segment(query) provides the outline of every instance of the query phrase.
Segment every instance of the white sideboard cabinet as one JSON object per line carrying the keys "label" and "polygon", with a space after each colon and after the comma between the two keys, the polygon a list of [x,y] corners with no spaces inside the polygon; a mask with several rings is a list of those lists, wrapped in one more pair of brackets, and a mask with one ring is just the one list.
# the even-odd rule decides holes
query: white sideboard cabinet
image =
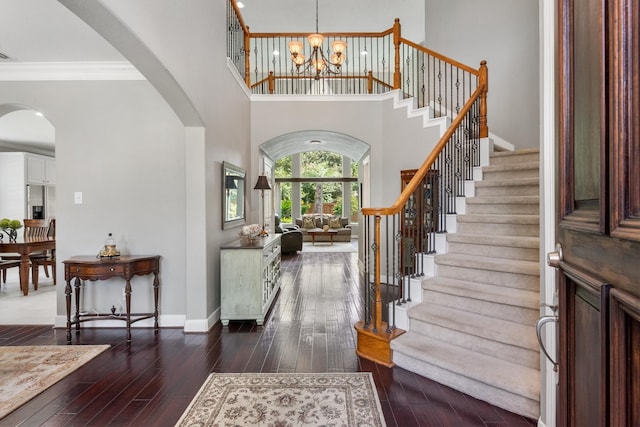
{"label": "white sideboard cabinet", "polygon": [[221,320],[223,325],[227,326],[230,320],[255,320],[258,325],[262,325],[265,317],[279,289],[280,284],[281,243],[279,234],[275,234],[260,238],[252,245],[246,245],[240,240],[221,246],[220,257],[221,281]]}

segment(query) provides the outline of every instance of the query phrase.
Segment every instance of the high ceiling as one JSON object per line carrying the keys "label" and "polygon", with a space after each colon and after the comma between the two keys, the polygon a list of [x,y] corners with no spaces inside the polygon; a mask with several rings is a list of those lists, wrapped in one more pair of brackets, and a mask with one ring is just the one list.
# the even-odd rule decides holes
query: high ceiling
{"label": "high ceiling", "polygon": [[[96,62],[126,62],[125,58],[96,32],[59,2],[54,0],[0,0],[0,53],[9,57],[4,60],[0,54],[0,81],[3,80],[3,70],[18,67],[22,64],[72,64]],[[424,16],[424,0],[396,0],[390,8],[387,0],[321,0],[318,9],[318,23],[321,31],[381,31],[391,27],[395,17],[400,17],[403,27],[403,34],[418,42],[422,40]],[[243,0],[246,6],[242,11],[246,22],[251,25],[253,31],[314,31],[316,4],[313,0],[271,0],[267,3],[259,0]],[[12,151],[28,145],[32,150],[53,152],[55,145],[54,127],[48,121],[31,110],[10,112],[0,110],[0,151]],[[367,19],[358,19],[365,9]],[[301,28],[290,28],[295,24]]]}
{"label": "high ceiling", "polygon": [[[87,25],[57,1],[49,0],[0,0],[0,52],[10,59],[0,59],[0,68],[15,67],[25,63],[56,63],[67,62],[78,63],[102,61],[125,61],[122,55]],[[4,115],[0,116],[0,150],[20,150],[22,146],[35,151],[53,152],[55,144],[55,130],[49,121],[32,110],[19,110],[11,112],[4,111]]]}

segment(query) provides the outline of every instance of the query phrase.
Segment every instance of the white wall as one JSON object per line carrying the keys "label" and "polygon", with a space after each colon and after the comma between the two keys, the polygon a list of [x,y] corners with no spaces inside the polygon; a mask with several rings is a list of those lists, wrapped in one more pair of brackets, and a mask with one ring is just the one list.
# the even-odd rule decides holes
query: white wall
{"label": "white wall", "polygon": [[[402,28],[402,36],[416,43],[421,43],[424,39],[424,18],[425,2],[421,0],[395,0],[391,2],[387,0],[319,0],[318,7],[318,28],[320,32],[381,32],[393,27],[395,17],[399,18]],[[315,32],[316,18],[316,2],[312,0],[243,0],[245,6],[241,11],[246,24],[250,27],[251,32]]]}
{"label": "white wall", "polygon": [[488,119],[489,131],[519,148],[537,148],[540,140],[539,97],[539,49],[538,2],[530,0],[486,0],[481,2],[464,0],[426,0],[426,29],[425,46],[477,69],[481,60],[487,60],[489,74]]}
{"label": "white wall", "polygon": [[[200,331],[207,330],[217,319],[220,302],[219,275],[219,245],[235,238],[238,230],[221,230],[221,164],[225,160],[246,169],[250,169],[249,138],[249,101],[235,82],[226,66],[226,1],[193,0],[187,3],[168,0],[139,0],[135,2],[119,0],[105,0],[101,2],[116,18],[122,22],[162,65],[162,70],[147,69],[148,59],[134,49],[121,48],[128,60],[146,73],[170,105],[177,111],[184,107],[184,100],[173,98],[175,93],[165,86],[167,79],[154,79],[156,72],[168,72],[195,109],[203,126],[186,128],[187,142],[185,203],[188,243],[186,250],[187,273],[186,300],[187,330]],[[117,34],[111,38],[121,40]],[[246,207],[251,213],[251,205]]]}
{"label": "white wall", "polygon": [[[57,180],[56,184],[57,242],[57,257],[60,262],[74,255],[96,255],[101,248],[108,233],[112,232],[122,252],[130,254],[161,254],[161,315],[174,316],[184,314],[185,301],[184,174],[184,130],[176,116],[153,88],[145,81],[126,82],[0,82],[0,103],[21,103],[41,111],[56,127]],[[90,285],[83,306],[104,312],[113,305],[119,308],[123,283],[119,285]],[[149,280],[136,278],[134,284],[133,310],[153,308],[150,286],[136,284]],[[58,268],[58,316],[65,314],[64,291],[64,270]],[[75,191],[83,192],[83,205],[74,204]]]}

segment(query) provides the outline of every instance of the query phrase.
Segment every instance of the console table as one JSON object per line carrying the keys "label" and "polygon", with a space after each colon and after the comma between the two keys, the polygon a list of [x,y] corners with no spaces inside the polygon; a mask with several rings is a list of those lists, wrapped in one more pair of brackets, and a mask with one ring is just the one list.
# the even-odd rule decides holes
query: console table
{"label": "console table", "polygon": [[[126,334],[127,342],[131,343],[131,324],[144,319],[154,317],[154,329],[157,333],[158,326],[159,263],[160,255],[151,256],[122,256],[110,258],[105,257],[101,258],[94,256],[76,256],[64,261],[66,286],[65,288],[67,324],[67,343],[71,343],[71,329],[74,324],[76,328],[76,334],[80,333],[80,324],[85,321],[112,319],[126,321]],[[80,314],[80,291],[84,280],[106,280],[113,278],[120,278],[125,280],[126,315],[115,315],[115,307],[111,308],[111,313],[90,313]],[[131,313],[131,278],[137,275],[143,276],[153,274],[154,313]],[[71,296],[72,292],[71,281],[75,277],[75,314],[72,321],[71,316]]]}
{"label": "console table", "polygon": [[248,245],[239,240],[222,246],[220,251],[221,285],[221,320],[223,325],[228,325],[230,320],[237,320],[254,319],[258,325],[262,325],[266,315],[280,287],[281,234],[274,234],[264,237],[259,237],[255,243]]}

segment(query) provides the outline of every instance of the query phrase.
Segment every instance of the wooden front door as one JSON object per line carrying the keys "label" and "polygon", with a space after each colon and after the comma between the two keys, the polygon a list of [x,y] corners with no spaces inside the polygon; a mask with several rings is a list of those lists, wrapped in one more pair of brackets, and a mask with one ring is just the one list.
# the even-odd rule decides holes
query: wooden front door
{"label": "wooden front door", "polygon": [[559,403],[558,426],[640,426],[640,143],[639,2],[635,0],[559,0],[559,96],[560,106],[559,129],[559,196],[558,241],[562,247],[563,257],[559,264],[559,322],[560,326],[559,371]]}

